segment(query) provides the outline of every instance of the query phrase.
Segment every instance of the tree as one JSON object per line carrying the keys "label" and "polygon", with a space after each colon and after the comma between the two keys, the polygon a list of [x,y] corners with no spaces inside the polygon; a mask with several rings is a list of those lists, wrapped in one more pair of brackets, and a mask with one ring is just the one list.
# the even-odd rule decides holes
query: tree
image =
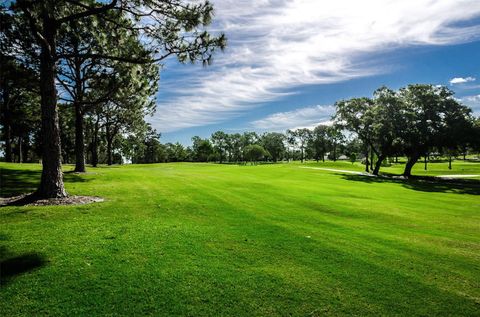
{"label": "tree", "polygon": [[285,144],[284,146],[285,137],[282,133],[273,132],[269,133],[264,133],[261,137],[261,143],[263,147],[270,155],[273,161],[276,162],[282,158],[285,152]]}
{"label": "tree", "polygon": [[213,147],[209,140],[207,139],[203,139],[195,135],[192,139],[193,144],[192,148],[195,161],[200,162],[207,162],[213,153]]}
{"label": "tree", "polygon": [[442,146],[448,154],[449,158],[449,169],[452,169],[452,155],[462,152],[465,154],[467,147],[474,142],[472,138],[475,134],[475,124],[474,119],[471,114],[471,109],[459,104],[455,98],[447,98],[445,101],[444,114],[443,119],[445,123],[441,132],[441,135],[439,139],[442,143]]}
{"label": "tree", "polygon": [[373,146],[373,134],[372,130],[373,120],[370,109],[373,107],[373,100],[365,97],[363,98],[353,98],[349,100],[342,100],[335,103],[336,109],[335,119],[337,127],[338,126],[353,132],[358,136],[364,145],[365,160],[365,168],[366,172],[369,172],[369,151]]}
{"label": "tree", "polygon": [[395,92],[385,87],[382,87],[375,91],[373,99],[369,98],[356,98],[340,101],[336,103],[337,111],[336,116],[337,125],[355,133],[359,137],[363,144],[364,149],[366,172],[372,171],[373,175],[378,175],[382,163],[388,156],[393,154],[399,147],[398,142],[400,106],[400,102]]}
{"label": "tree", "polygon": [[[98,45],[113,53],[120,45],[125,54],[127,50],[131,55],[147,55],[135,33],[128,32],[123,28],[117,28],[111,36],[103,36],[111,31],[108,24],[98,22],[94,17],[90,16],[80,20],[73,20],[58,31],[58,49],[62,55],[71,56],[58,61],[57,80],[60,84],[60,99],[71,104],[75,118],[75,172],[85,172],[85,151],[84,128],[84,118],[86,114],[107,101],[118,89],[123,88],[129,83],[121,82],[118,78],[118,62],[96,56],[80,56],[82,54],[94,51]],[[152,87],[157,87],[156,83],[158,71],[156,67],[144,67],[143,71],[133,75],[137,77],[144,76],[149,77]],[[134,27],[128,19],[109,13],[108,18],[118,24]],[[124,64],[123,67],[137,67],[133,64]]]}
{"label": "tree", "polygon": [[154,163],[165,162],[167,159],[167,154],[166,149],[164,145],[160,143],[160,134],[156,132],[157,131],[148,125],[146,132],[142,138],[144,139],[139,143],[133,136],[129,136],[132,141],[132,145],[137,148],[133,150],[132,161],[134,163]]}
{"label": "tree", "polygon": [[38,89],[38,80],[34,71],[25,67],[12,58],[5,56],[2,51],[0,54],[0,124],[2,125],[2,138],[4,142],[5,161],[10,162],[14,162],[14,151],[17,158],[16,162],[24,162],[26,158],[26,151],[25,145],[29,145],[29,140],[38,128],[37,122],[39,115],[37,110],[39,102]]}
{"label": "tree", "polygon": [[181,162],[186,161],[189,159],[189,155],[187,151],[183,145],[177,142],[175,143],[166,143],[165,145],[166,149],[167,159],[170,162]]}
{"label": "tree", "polygon": [[[411,169],[421,156],[428,152],[434,147],[441,147],[448,144],[446,136],[455,136],[458,128],[453,125],[451,120],[456,116],[463,117],[467,108],[454,99],[452,91],[445,87],[441,87],[430,85],[410,85],[400,90],[399,97],[401,101],[402,121],[402,127],[400,135],[404,152],[408,158],[403,175],[407,177],[411,176]],[[461,142],[458,138],[455,142]]]}
{"label": "tree", "polygon": [[315,127],[309,140],[307,147],[310,155],[318,162],[321,158],[323,162],[325,159],[325,155],[328,150],[328,142],[327,134],[328,126],[324,125],[319,125]]}
{"label": "tree", "polygon": [[226,146],[230,162],[234,162],[232,161],[238,162],[243,159],[242,158],[242,138],[241,134],[237,133],[233,134],[228,134],[227,137],[227,142]]}
{"label": "tree", "polygon": [[[402,128],[402,122],[401,101],[396,92],[386,87],[381,87],[375,91],[373,100],[374,104],[371,109],[372,123],[372,137],[371,141],[372,151],[378,156],[372,174],[378,175],[381,165],[386,158],[401,151],[401,144],[400,135]],[[372,159],[370,163],[374,163]]]}
{"label": "tree", "polygon": [[362,153],[362,151],[363,145],[361,140],[357,138],[354,138],[345,143],[345,154],[349,159],[352,163],[356,162],[358,155]]}
{"label": "tree", "polygon": [[[61,150],[58,120],[57,97],[55,80],[57,76],[57,63],[59,59],[77,57],[97,57],[129,63],[149,64],[160,61],[171,55],[176,55],[181,62],[201,60],[205,65],[211,63],[213,51],[217,48],[223,48],[225,44],[225,36],[212,37],[200,28],[210,23],[213,9],[208,2],[196,4],[184,3],[174,0],[153,0],[121,1],[115,0],[99,3],[93,1],[55,0],[34,1],[30,0],[18,0],[10,6],[8,14],[17,18],[19,27],[26,27],[39,50],[32,50],[39,62],[40,76],[41,113],[42,121],[43,166],[41,182],[36,194],[41,197],[63,197],[68,196],[64,188],[61,166]],[[121,49],[109,53],[100,43],[94,51],[83,53],[66,53],[59,52],[57,44],[59,31],[66,25],[93,16],[97,21],[110,25],[110,36],[116,29],[124,29],[143,37],[146,55],[132,55],[127,51],[124,56]],[[131,18],[138,23],[127,25],[119,24],[114,20],[110,20],[108,13]]]}
{"label": "tree", "polygon": [[311,137],[311,132],[309,129],[303,128],[291,131],[293,130],[288,130],[287,132],[290,136],[290,142],[291,142],[293,146],[295,146],[299,148],[301,154],[300,158],[302,163],[304,162],[305,156],[305,151],[307,144]]}
{"label": "tree", "polygon": [[247,146],[244,148],[244,156],[246,160],[251,162],[253,164],[257,163],[256,162],[261,160],[268,155],[268,152],[260,145],[256,144],[252,144]]}
{"label": "tree", "polygon": [[211,136],[211,140],[213,147],[214,150],[218,155],[219,162],[221,163],[225,160],[228,149],[228,138],[227,134],[222,131],[215,131]]}
{"label": "tree", "polygon": [[343,133],[341,131],[340,126],[336,125],[332,126],[327,127],[326,132],[326,136],[331,149],[333,152],[331,156],[334,162],[335,161],[337,160],[337,150],[338,146],[344,139]]}

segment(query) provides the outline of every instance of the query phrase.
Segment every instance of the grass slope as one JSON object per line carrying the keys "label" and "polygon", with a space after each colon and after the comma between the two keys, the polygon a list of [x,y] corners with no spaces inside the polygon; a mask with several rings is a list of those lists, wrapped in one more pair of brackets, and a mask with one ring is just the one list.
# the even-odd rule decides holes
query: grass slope
{"label": "grass slope", "polygon": [[[62,315],[106,316],[131,315],[247,316],[392,315],[445,315],[472,316],[480,313],[480,188],[474,184],[459,186],[414,181],[402,182],[300,168],[298,164],[247,166],[178,163],[169,164],[90,168],[87,175],[66,174],[67,188],[71,194],[98,195],[107,199],[102,203],[78,206],[28,207],[0,207],[0,238],[2,261],[2,286],[0,294],[0,316]],[[40,174],[38,165],[2,164],[2,196],[34,189]],[[344,168],[340,163],[327,166]]]}

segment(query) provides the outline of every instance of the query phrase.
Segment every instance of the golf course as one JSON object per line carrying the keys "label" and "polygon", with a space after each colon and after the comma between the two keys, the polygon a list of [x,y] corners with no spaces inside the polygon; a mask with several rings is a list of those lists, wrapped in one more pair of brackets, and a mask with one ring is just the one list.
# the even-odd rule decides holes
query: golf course
{"label": "golf course", "polygon": [[[66,315],[73,316],[305,316],[346,315],[369,316],[478,316],[480,312],[480,177],[450,180],[367,176],[334,170],[361,172],[363,167],[360,163],[338,162],[292,162],[258,165],[195,163],[179,163],[100,166],[82,174],[72,172],[74,165],[63,166],[65,185],[70,194],[102,197],[104,201],[84,205],[42,206],[4,206],[0,208],[1,287],[0,298],[0,316]],[[40,180],[41,165],[1,163],[1,196],[6,197],[35,191]],[[450,171],[445,162],[429,163],[427,172],[421,163],[414,166],[413,175],[480,175],[480,163],[455,161]],[[400,174],[403,168],[401,164],[382,169],[383,173]]]}

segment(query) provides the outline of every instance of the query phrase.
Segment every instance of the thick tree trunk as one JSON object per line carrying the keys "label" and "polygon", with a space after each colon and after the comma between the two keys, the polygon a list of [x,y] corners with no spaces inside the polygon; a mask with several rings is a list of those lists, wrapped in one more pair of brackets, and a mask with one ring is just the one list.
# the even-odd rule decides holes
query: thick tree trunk
{"label": "thick tree trunk", "polygon": [[43,146],[42,161],[43,168],[40,185],[36,193],[39,197],[46,198],[58,198],[67,196],[64,186],[61,162],[61,151],[60,134],[57,103],[57,95],[55,85],[55,60],[50,51],[54,53],[56,48],[55,37],[56,30],[55,22],[47,17],[43,17],[43,35],[48,45],[43,44],[41,48],[40,61],[40,83],[41,105],[41,117],[42,123],[41,130],[42,142]]}
{"label": "thick tree trunk", "polygon": [[375,166],[373,172],[374,175],[378,175],[379,173],[379,171],[381,167],[382,162],[385,160],[386,156],[382,155],[380,155],[377,160],[375,164]]}
{"label": "thick tree trunk", "polygon": [[410,157],[409,158],[406,164],[404,171],[403,176],[408,177],[412,176],[411,175],[411,171],[413,167],[420,157],[421,156],[416,154]]}
{"label": "thick tree trunk", "polygon": [[452,168],[452,157],[453,156],[449,155],[449,166],[448,167],[450,171]]}
{"label": "thick tree trunk", "polygon": [[77,101],[74,105],[75,117],[75,172],[82,173],[86,171],[85,164],[85,155],[84,132],[84,126],[83,113],[80,105]]}

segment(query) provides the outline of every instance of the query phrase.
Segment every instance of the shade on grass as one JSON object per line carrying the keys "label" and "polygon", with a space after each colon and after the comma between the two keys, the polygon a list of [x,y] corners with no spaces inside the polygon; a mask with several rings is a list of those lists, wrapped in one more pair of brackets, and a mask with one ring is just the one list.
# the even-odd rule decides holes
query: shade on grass
{"label": "shade on grass", "polygon": [[[461,186],[431,184],[423,182],[373,181],[366,177],[300,168],[298,164],[251,166],[176,163],[168,164],[90,168],[87,175],[66,174],[67,188],[71,194],[103,196],[106,202],[79,206],[25,207],[0,207],[0,239],[3,266],[8,265],[9,275],[2,278],[0,316],[24,315],[170,315],[211,316],[293,315],[305,316],[353,314],[360,315],[478,315],[480,308],[480,186],[473,183]],[[2,196],[34,189],[39,176],[39,165],[2,164]],[[24,262],[21,270],[11,269],[17,258]],[[345,169],[341,163],[325,165]]]}

